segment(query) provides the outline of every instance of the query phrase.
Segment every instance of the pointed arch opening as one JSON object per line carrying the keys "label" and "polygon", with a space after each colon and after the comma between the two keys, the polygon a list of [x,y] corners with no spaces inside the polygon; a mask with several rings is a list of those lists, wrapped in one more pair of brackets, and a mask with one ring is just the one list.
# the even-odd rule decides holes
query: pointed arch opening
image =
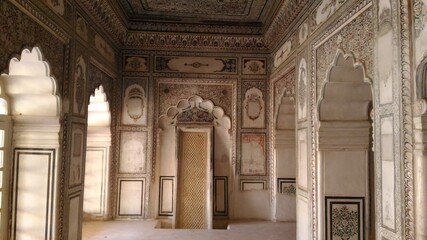
{"label": "pointed arch opening", "polygon": [[109,218],[108,204],[109,194],[109,171],[110,159],[111,137],[111,114],[108,100],[106,94],[102,85],[99,85],[90,96],[88,108],[87,130],[86,155],[84,181],[83,220],[105,220]]}

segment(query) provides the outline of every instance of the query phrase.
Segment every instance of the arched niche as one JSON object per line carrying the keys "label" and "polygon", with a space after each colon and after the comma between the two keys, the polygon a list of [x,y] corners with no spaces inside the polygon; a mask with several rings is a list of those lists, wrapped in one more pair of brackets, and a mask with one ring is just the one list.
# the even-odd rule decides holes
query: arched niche
{"label": "arched niche", "polygon": [[293,93],[292,95],[293,89],[284,89],[282,96],[275,115],[274,136],[274,174],[276,179],[275,196],[274,202],[275,206],[274,219],[278,221],[287,221],[289,222],[296,221],[296,142],[295,135],[296,109]]}
{"label": "arched niche", "polygon": [[12,58],[9,63],[9,73],[0,75],[1,94],[3,107],[8,110],[2,112],[8,114],[13,121],[12,131],[13,135],[12,143],[13,161],[9,162],[5,159],[6,164],[13,165],[12,174],[6,181],[10,183],[11,196],[3,196],[2,201],[10,202],[11,215],[8,219],[11,229],[12,239],[21,239],[28,235],[38,239],[51,239],[55,233],[57,221],[53,220],[58,216],[58,208],[54,207],[59,195],[58,190],[59,184],[58,179],[62,179],[59,170],[61,165],[58,157],[60,148],[59,138],[60,126],[60,100],[56,93],[56,80],[50,76],[50,67],[43,59],[41,51],[37,46],[32,49],[23,49],[20,58]]}
{"label": "arched niche", "polygon": [[[217,203],[225,208],[220,210],[222,215],[228,216],[227,201],[227,191],[228,181],[231,171],[231,138],[230,133],[231,127],[231,121],[229,117],[225,115],[223,109],[214,105],[212,101],[203,99],[199,96],[192,96],[192,97],[178,101],[175,106],[171,106],[158,120],[159,131],[158,154],[159,166],[156,173],[160,176],[159,190],[161,199],[159,201],[158,214],[165,216],[173,216],[173,205],[176,200],[172,186],[167,189],[165,184],[169,184],[176,180],[177,169],[176,154],[178,150],[177,145],[178,128],[184,127],[197,129],[198,128],[212,128],[214,157],[213,162],[214,181],[218,181],[215,186],[222,189],[222,196],[214,197],[214,201],[221,198],[225,202]],[[172,178],[164,178],[167,176]],[[218,213],[214,212],[214,215]]]}
{"label": "arched niche", "polygon": [[109,196],[109,174],[111,139],[111,114],[106,94],[102,85],[100,85],[90,97],[88,109],[86,160],[85,164],[84,199],[83,205],[84,219],[107,219],[109,216],[108,208]]}
{"label": "arched niche", "polygon": [[318,105],[318,121],[368,121],[370,118],[370,111],[372,104],[372,85],[370,79],[365,74],[364,66],[360,63],[355,62],[353,55],[347,54],[340,50],[338,50],[333,62],[327,72],[327,76],[326,80],[323,84]]}
{"label": "arched niche", "polygon": [[318,123],[317,127],[318,145],[318,160],[320,171],[317,181],[321,183],[319,197],[322,201],[324,208],[318,210],[323,214],[322,223],[327,239],[339,236],[333,230],[341,227],[342,221],[334,219],[335,214],[349,214],[349,216],[360,216],[364,221],[352,221],[355,219],[346,219],[354,222],[353,226],[348,226],[356,230],[344,237],[366,238],[373,233],[373,203],[373,160],[371,149],[372,136],[370,115],[372,103],[372,88],[370,79],[366,76],[364,66],[354,60],[353,54],[346,54],[342,51],[338,50],[332,63],[327,72],[327,76],[322,86],[317,110]]}

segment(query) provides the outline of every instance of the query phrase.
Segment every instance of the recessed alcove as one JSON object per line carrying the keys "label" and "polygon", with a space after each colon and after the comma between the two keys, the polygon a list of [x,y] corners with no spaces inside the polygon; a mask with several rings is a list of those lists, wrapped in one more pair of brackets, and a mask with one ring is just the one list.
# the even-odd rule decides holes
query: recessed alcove
{"label": "recessed alcove", "polygon": [[370,114],[372,106],[372,89],[370,80],[366,77],[364,67],[355,61],[353,55],[337,50],[334,60],[327,72],[327,77],[322,86],[320,99],[318,103],[318,126],[317,130],[319,145],[319,157],[321,184],[319,196],[324,207],[322,211],[324,222],[322,223],[325,235],[329,239],[334,235],[341,234],[333,230],[342,227],[343,222],[338,219],[338,214],[349,214],[357,219],[348,218],[344,220],[354,223],[350,227],[355,230],[346,234],[345,236],[362,238],[373,237],[373,195],[374,191],[373,178],[373,157],[371,145],[372,141],[372,123],[370,119]]}

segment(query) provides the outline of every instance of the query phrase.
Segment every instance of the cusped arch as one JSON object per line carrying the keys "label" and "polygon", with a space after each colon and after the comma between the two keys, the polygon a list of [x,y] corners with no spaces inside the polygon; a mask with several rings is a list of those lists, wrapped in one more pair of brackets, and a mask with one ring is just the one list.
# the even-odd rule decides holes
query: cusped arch
{"label": "cusped arch", "polygon": [[60,116],[60,102],[59,98],[56,94],[57,87],[54,78],[50,76],[50,68],[47,62],[43,61],[42,53],[38,47],[34,47],[31,51],[28,49],[23,49],[20,59],[14,58],[11,59],[9,65],[9,74],[2,74],[0,78],[1,80],[1,94],[9,97],[10,101],[9,114],[13,116]]}
{"label": "cusped arch", "polygon": [[94,93],[90,96],[88,110],[88,126],[109,127],[111,122],[111,114],[106,94],[102,85],[102,84],[97,88],[95,89]]}
{"label": "cusped arch", "polygon": [[342,50],[338,49],[334,59],[328,70],[326,79],[321,88],[320,97],[318,104],[318,121],[355,121],[370,120],[370,110],[372,106],[372,99],[373,93],[371,80],[367,77],[363,64],[356,62],[354,56],[351,54],[345,54]]}
{"label": "cusped arch", "polygon": [[296,129],[295,128],[295,112],[296,114],[295,105],[295,101],[294,97],[289,95],[285,89],[283,94],[281,98],[280,97],[280,102],[277,108],[276,112],[276,116],[275,120],[276,120],[275,126],[276,130]]}
{"label": "cusped arch", "polygon": [[215,106],[213,102],[209,100],[205,100],[199,96],[195,95],[187,99],[183,99],[179,101],[176,106],[169,107],[165,114],[161,115],[159,119],[159,129],[165,129],[170,126],[175,125],[178,121],[178,117],[182,114],[194,110],[211,115],[212,121],[215,125],[224,127],[227,130],[231,128],[231,121],[229,117],[225,115],[224,111],[221,107]]}

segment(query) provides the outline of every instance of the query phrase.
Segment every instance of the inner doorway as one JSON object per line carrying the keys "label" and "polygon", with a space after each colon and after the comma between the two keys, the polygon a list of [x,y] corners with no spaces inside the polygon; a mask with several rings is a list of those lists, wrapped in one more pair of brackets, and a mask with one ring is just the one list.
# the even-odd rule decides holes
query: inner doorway
{"label": "inner doorway", "polygon": [[178,149],[177,176],[178,182],[177,191],[177,210],[175,218],[176,228],[191,229],[212,229],[212,201],[213,197],[212,190],[213,175],[212,152],[212,128],[184,128],[178,128]]}

